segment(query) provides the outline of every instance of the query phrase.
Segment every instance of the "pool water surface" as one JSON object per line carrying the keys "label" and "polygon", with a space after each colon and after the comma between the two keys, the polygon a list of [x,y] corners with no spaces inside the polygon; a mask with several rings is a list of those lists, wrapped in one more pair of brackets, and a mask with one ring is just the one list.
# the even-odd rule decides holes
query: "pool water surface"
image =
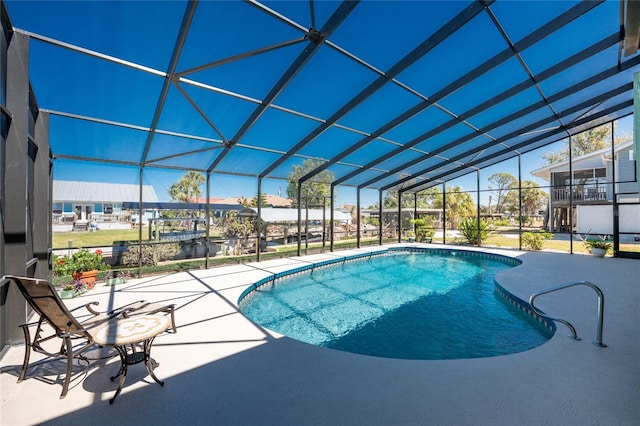
{"label": "pool water surface", "polygon": [[487,357],[525,351],[545,343],[553,335],[549,329],[511,304],[495,289],[494,278],[495,273],[514,266],[493,256],[465,255],[463,251],[440,251],[396,252],[320,268],[260,286],[241,300],[240,310],[256,323],[291,338],[319,346],[350,352],[382,357],[410,359],[454,359]]}

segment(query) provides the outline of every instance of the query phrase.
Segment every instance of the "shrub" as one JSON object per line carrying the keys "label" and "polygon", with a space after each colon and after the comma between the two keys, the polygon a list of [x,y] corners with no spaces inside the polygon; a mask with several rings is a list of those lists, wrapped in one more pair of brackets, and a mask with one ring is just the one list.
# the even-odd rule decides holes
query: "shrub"
{"label": "shrub", "polygon": [[[178,243],[171,243],[169,244],[146,244],[142,245],[142,265],[147,266],[155,266],[161,261],[173,258],[180,252],[180,247]],[[138,266],[140,259],[140,247],[137,245],[132,245],[128,247],[128,251],[122,256],[122,264],[129,266]]]}
{"label": "shrub", "polygon": [[432,227],[432,219],[421,219],[410,220],[415,226],[415,236],[417,242],[422,242],[429,238],[433,237],[435,231]]}
{"label": "shrub", "polygon": [[541,230],[537,232],[526,232],[522,234],[522,242],[525,248],[537,251],[542,249],[544,241],[551,238],[554,234]]}
{"label": "shrub", "polygon": [[492,225],[485,219],[480,219],[479,223],[480,227],[478,230],[478,223],[477,219],[473,217],[469,217],[462,220],[459,225],[459,229],[462,234],[469,244],[480,244],[486,239],[489,234],[493,229]]}

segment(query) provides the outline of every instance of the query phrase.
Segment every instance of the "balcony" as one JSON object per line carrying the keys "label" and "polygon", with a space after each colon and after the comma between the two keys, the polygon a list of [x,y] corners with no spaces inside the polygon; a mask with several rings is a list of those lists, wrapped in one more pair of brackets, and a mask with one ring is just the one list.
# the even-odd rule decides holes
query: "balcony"
{"label": "balcony", "polygon": [[588,202],[607,201],[607,190],[606,186],[589,187],[579,186],[573,187],[572,192],[569,186],[562,187],[556,187],[552,189],[552,201],[564,201],[569,202],[570,199],[580,202]]}

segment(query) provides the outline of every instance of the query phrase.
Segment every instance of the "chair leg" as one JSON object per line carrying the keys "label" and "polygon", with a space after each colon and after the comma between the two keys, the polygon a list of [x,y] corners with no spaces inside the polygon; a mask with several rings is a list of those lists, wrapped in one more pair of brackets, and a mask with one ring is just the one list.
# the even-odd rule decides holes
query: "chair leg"
{"label": "chair leg", "polygon": [[22,368],[17,382],[19,383],[23,381],[26,375],[29,363],[31,349],[31,345],[30,334],[28,325],[22,325],[25,341],[25,353]]}
{"label": "chair leg", "polygon": [[63,399],[67,394],[71,376],[74,357],[72,344],[71,339],[68,335],[67,337],[64,337],[65,347],[66,345],[67,364],[66,373],[63,385],[63,389],[59,399]]}
{"label": "chair leg", "polygon": [[176,332],[177,334],[177,331],[175,323],[174,311],[174,307],[172,306],[170,310],[171,322],[174,335]]}

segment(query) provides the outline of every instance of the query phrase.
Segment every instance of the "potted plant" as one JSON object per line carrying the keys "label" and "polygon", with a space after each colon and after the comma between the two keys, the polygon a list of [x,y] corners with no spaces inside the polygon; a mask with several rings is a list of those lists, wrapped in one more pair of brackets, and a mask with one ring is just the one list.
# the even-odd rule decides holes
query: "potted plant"
{"label": "potted plant", "polygon": [[612,243],[603,238],[598,239],[586,239],[584,242],[585,246],[590,250],[592,255],[596,257],[600,257],[601,258],[605,256],[608,251],[612,248]]}
{"label": "potted plant", "polygon": [[102,251],[97,249],[94,253],[87,249],[81,249],[69,256],[58,257],[54,255],[53,264],[53,271],[55,276],[72,276],[74,280],[80,280],[86,285],[88,289],[92,289],[95,285],[95,281],[98,271],[110,269],[110,265],[106,264],[102,261]]}
{"label": "potted plant", "polygon": [[110,286],[112,285],[121,284],[126,282],[126,278],[129,276],[129,272],[124,270],[111,270],[106,274],[105,284]]}
{"label": "potted plant", "polygon": [[409,231],[407,232],[408,242],[415,242],[415,236],[416,236],[414,232],[413,231]]}
{"label": "potted plant", "polygon": [[87,287],[83,281],[79,280],[74,280],[73,285],[73,297],[78,296],[86,292],[87,291]]}
{"label": "potted plant", "polygon": [[66,284],[59,292],[60,298],[63,299],[70,299],[74,297],[74,286],[71,284]]}

